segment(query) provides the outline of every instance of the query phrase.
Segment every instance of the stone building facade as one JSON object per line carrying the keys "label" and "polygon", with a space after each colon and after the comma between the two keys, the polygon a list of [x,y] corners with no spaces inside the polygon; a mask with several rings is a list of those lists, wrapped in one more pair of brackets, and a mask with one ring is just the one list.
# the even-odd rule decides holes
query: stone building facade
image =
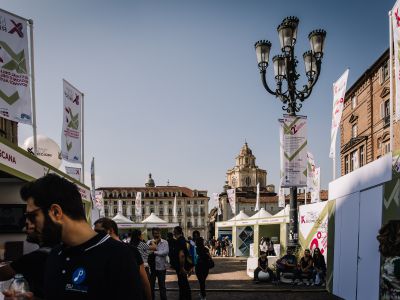
{"label": "stone building facade", "polygon": [[[177,197],[177,220],[184,231],[185,236],[191,236],[193,230],[199,230],[203,237],[207,237],[208,196],[206,191],[202,190],[190,189],[186,187],[174,186],[157,186],[149,173],[149,177],[144,187],[101,187],[95,190],[103,192],[105,211],[105,217],[113,218],[117,214],[118,208],[118,200],[122,200],[122,214],[135,222],[139,222],[148,217],[151,213],[155,213],[158,217],[168,222],[174,222],[173,213],[173,204],[175,196]],[[135,200],[138,192],[142,193],[142,215],[141,219],[135,217]]]}
{"label": "stone building facade", "polygon": [[[353,170],[377,159],[390,151],[390,108],[389,104],[390,92],[389,57],[389,49],[382,54],[346,92],[345,100],[342,118],[340,126],[341,130],[340,148],[341,150],[341,174],[345,175]],[[393,129],[393,150],[400,149],[400,139],[399,141],[400,127],[399,122],[394,122]],[[393,110],[392,115],[394,120],[395,103],[393,103]]]}

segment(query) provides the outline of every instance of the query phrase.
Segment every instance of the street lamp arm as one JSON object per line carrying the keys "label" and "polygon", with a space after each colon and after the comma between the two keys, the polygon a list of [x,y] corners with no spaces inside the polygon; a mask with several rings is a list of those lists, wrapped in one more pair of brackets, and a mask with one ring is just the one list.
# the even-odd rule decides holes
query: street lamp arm
{"label": "street lamp arm", "polygon": [[277,97],[277,93],[271,90],[268,85],[267,83],[266,76],[266,70],[261,70],[260,73],[262,82],[264,87],[268,93]]}
{"label": "street lamp arm", "polygon": [[310,97],[310,96],[312,92],[313,88],[317,82],[318,81],[321,69],[321,62],[319,59],[317,62],[317,71],[314,77],[309,77],[308,84],[303,86],[303,90],[299,91],[296,92],[296,95],[299,100],[303,102],[305,100]]}

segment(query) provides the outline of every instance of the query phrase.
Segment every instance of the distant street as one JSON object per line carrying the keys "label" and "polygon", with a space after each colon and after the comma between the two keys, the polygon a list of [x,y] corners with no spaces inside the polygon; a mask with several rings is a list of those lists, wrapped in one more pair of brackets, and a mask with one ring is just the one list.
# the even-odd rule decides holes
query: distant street
{"label": "distant street", "polygon": [[[294,299],[305,299],[309,300],[318,299],[324,299],[328,300],[341,299],[330,294],[320,287],[294,286],[283,284],[276,286],[269,284],[256,284],[246,274],[246,258],[214,258],[215,266],[211,271],[206,283],[208,300],[221,299],[237,300],[242,299],[254,300],[261,299],[285,299],[289,300]],[[167,276],[168,299],[174,300],[178,298],[178,287],[175,274],[171,270]],[[199,285],[196,276],[192,275],[190,278],[190,282],[192,290],[192,300],[199,299]],[[156,291],[156,299],[159,299],[158,291]]]}

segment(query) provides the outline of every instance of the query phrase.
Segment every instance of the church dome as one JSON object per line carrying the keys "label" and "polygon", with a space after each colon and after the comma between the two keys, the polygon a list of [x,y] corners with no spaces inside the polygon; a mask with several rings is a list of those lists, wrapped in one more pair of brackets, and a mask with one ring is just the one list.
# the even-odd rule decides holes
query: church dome
{"label": "church dome", "polygon": [[153,179],[152,180],[152,175],[150,172],[149,177],[147,181],[147,183],[145,183],[145,186],[148,187],[155,187],[155,183]]}

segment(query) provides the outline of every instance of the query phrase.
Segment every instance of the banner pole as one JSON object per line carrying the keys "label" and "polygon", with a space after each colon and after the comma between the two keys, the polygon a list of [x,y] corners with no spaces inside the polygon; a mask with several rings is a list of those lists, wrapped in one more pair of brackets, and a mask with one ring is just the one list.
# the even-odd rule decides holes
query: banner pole
{"label": "banner pole", "polygon": [[390,93],[390,98],[389,102],[390,106],[390,115],[389,113],[390,121],[390,150],[392,153],[393,149],[393,91],[393,75],[392,77],[393,71],[393,66],[392,68],[393,60],[393,35],[392,16],[392,12],[391,9],[388,13],[389,17],[389,31],[390,35],[389,39],[390,43],[389,65],[390,83],[390,89],[389,87]]}
{"label": "banner pole", "polygon": [[35,92],[35,85],[34,64],[34,52],[33,31],[33,21],[32,19],[28,20],[28,21],[30,29],[30,52],[31,58],[30,62],[31,76],[31,83],[32,105],[32,124],[33,132],[34,152],[35,157],[37,154],[37,132],[36,113]]}
{"label": "banner pole", "polygon": [[82,92],[82,99],[81,114],[82,118],[81,134],[81,141],[82,145],[81,147],[82,155],[81,153],[82,159],[82,183],[85,184],[85,166],[84,161],[85,163],[84,156],[84,103],[85,103],[84,99],[84,95]]}
{"label": "banner pole", "polygon": [[332,169],[333,167],[333,180],[337,179],[336,178],[336,155],[334,155],[332,159],[333,164]]}
{"label": "banner pole", "polygon": [[307,193],[308,187],[306,187],[305,190],[305,198],[304,203],[306,206],[307,202]]}

